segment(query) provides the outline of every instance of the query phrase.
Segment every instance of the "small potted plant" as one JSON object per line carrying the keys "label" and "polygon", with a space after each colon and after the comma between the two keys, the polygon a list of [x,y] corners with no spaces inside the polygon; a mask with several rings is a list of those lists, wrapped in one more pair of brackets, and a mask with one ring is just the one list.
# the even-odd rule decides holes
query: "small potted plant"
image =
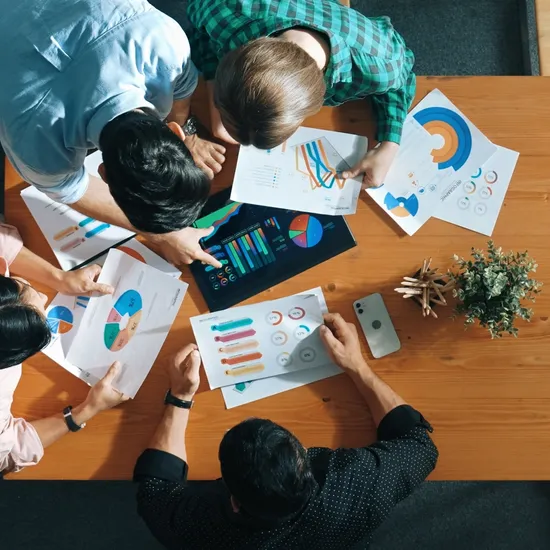
{"label": "small potted plant", "polygon": [[502,337],[505,332],[517,337],[518,329],[513,325],[517,317],[529,322],[534,312],[522,304],[525,300],[533,302],[543,284],[528,276],[536,270],[538,264],[526,253],[504,253],[501,248],[496,248],[493,241],[489,241],[487,253],[473,248],[471,253],[472,259],[467,260],[455,255],[454,260],[459,269],[456,273],[449,271],[449,277],[455,284],[452,295],[459,300],[455,310],[455,316],[464,315],[466,328],[474,323],[477,319],[482,327],[487,328],[493,339]]}

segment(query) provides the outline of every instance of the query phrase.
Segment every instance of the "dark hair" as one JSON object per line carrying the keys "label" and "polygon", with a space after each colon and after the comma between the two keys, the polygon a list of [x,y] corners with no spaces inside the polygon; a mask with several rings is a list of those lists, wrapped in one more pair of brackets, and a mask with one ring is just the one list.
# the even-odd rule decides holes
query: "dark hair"
{"label": "dark hair", "polygon": [[197,218],[209,195],[210,181],[207,175],[195,164],[192,156],[185,144],[167,125],[148,109],[143,112],[131,111],[123,114],[108,123],[101,132],[99,145],[103,155],[104,170],[111,195],[132,224],[138,230],[160,234],[178,230],[190,226]]}
{"label": "dark hair", "polygon": [[293,134],[307,117],[317,113],[322,107],[326,90],[323,73],[314,60],[304,49],[293,43],[276,38],[263,37],[252,41],[226,54],[219,63],[215,78],[214,91],[215,106],[219,109],[222,123],[230,135],[242,145],[252,145],[261,149],[268,149],[278,146]]}
{"label": "dark hair", "polygon": [[309,500],[317,484],[313,476],[306,451],[295,436],[284,428],[268,420],[253,418],[241,422],[226,433],[220,445],[219,454],[222,477],[232,495],[247,514],[256,518],[269,521],[279,521],[289,518],[301,510]]}
{"label": "dark hair", "polygon": [[0,369],[11,367],[21,363],[48,345],[51,338],[51,333],[45,318],[38,310],[24,302],[25,287],[20,284],[14,279],[0,275]]}

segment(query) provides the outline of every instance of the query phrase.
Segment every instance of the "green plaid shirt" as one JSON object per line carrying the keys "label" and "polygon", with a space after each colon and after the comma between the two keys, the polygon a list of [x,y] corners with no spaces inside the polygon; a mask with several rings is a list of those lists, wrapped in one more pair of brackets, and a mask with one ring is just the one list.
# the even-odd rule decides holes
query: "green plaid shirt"
{"label": "green plaid shirt", "polygon": [[195,28],[190,37],[193,61],[203,73],[206,80],[213,80],[220,59],[228,52],[254,39],[283,31],[296,26],[307,27],[323,33],[330,39],[331,57],[325,73],[327,89],[324,105],[334,106],[371,95],[378,125],[377,140],[400,142],[404,120],[415,93],[414,56],[406,46],[403,39],[394,29],[387,17],[367,18],[358,12],[343,6],[336,0],[188,0],[188,17]]}

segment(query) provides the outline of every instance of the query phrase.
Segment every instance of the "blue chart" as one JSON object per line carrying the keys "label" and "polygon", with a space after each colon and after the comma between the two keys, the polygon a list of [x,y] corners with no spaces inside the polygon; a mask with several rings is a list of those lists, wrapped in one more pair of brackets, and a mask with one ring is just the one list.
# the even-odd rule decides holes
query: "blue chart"
{"label": "blue chart", "polygon": [[47,314],[47,322],[50,329],[53,334],[63,334],[68,332],[72,329],[74,318],[72,312],[66,306],[54,306]]}
{"label": "blue chart", "polygon": [[389,192],[385,195],[384,203],[387,209],[395,216],[400,217],[416,216],[419,209],[419,201],[415,194],[412,194],[408,197],[395,197]]}
{"label": "blue chart", "polygon": [[308,214],[301,214],[292,220],[289,226],[289,236],[295,244],[301,248],[310,248],[317,245],[322,240],[323,232],[323,227],[320,221],[316,218]]}
{"label": "blue chart", "polygon": [[223,246],[233,266],[240,277],[257,270],[274,262],[276,258],[261,227],[259,227],[246,234],[236,238]]}
{"label": "blue chart", "polygon": [[343,159],[325,137],[323,137],[298,146],[295,149],[296,171],[307,176],[312,190],[322,188],[327,189],[331,189],[336,185],[336,189],[343,189],[346,181],[340,174],[335,166],[342,165]]}
{"label": "blue chart", "polygon": [[472,137],[470,129],[467,123],[460,114],[450,109],[442,107],[430,107],[420,111],[414,115],[415,120],[424,127],[424,129],[433,135],[440,135],[443,139],[444,143],[441,148],[432,150],[433,161],[438,164],[438,169],[443,170],[450,167],[457,171],[466,163],[472,151]]}

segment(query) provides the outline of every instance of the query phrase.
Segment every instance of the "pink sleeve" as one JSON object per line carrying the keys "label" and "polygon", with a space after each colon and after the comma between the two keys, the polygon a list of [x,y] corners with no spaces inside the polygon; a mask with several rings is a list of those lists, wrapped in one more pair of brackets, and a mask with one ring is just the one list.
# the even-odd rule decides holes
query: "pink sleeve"
{"label": "pink sleeve", "polygon": [[17,472],[25,467],[36,465],[44,455],[44,449],[40,439],[34,427],[23,419],[14,417],[10,415],[4,428],[0,434],[0,470],[4,473],[13,472]]}
{"label": "pink sleeve", "polygon": [[23,245],[23,242],[17,229],[11,225],[5,224],[0,224],[0,257],[3,257],[9,266],[12,263],[20,251]]}

